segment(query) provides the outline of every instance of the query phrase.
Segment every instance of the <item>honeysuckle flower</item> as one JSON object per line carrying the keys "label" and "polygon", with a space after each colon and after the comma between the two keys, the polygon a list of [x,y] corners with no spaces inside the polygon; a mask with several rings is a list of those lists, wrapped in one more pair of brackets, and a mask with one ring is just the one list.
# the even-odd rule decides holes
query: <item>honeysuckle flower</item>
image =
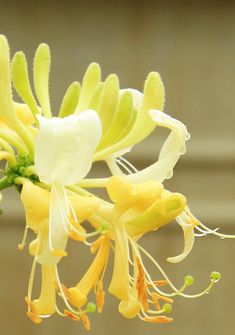
{"label": "honeysuckle flower", "polygon": [[75,184],[87,175],[91,167],[93,154],[101,136],[101,127],[99,119],[96,113],[92,109],[77,115],[71,115],[62,119],[60,118],[53,118],[49,119],[39,116],[39,130],[35,142],[35,168],[40,181],[51,186],[50,214],[49,217],[49,249],[56,255],[63,254],[67,242],[69,225],[69,217],[71,210],[71,205],[67,196],[65,187]]}
{"label": "honeysuckle flower", "polygon": [[[106,222],[107,228],[106,232],[91,245],[91,253],[96,252],[96,256],[85,274],[75,286],[70,288],[62,287],[68,302],[80,309],[87,302],[89,293],[93,289],[96,296],[98,311],[102,311],[104,300],[103,280],[109,258],[110,246],[113,245],[114,253],[114,265],[112,278],[108,290],[113,295],[120,300],[119,311],[123,316],[129,319],[137,316],[146,322],[163,323],[173,322],[172,318],[162,315],[171,311],[173,302],[172,297],[180,295],[184,297],[197,297],[207,293],[218,280],[220,276],[216,271],[211,274],[211,284],[202,292],[191,296],[184,293],[185,289],[193,283],[193,278],[187,275],[183,285],[179,290],[174,286],[160,266],[139,244],[139,240],[144,234],[157,230],[170,222],[182,213],[186,205],[186,200],[184,196],[178,193],[171,193],[165,190],[161,182],[149,181],[138,184],[131,183],[124,177],[117,176],[110,178],[107,187],[108,195],[113,202],[102,204],[98,209],[97,213]],[[162,280],[153,280],[144,265],[142,258],[142,254],[150,259],[158,269]],[[93,226],[98,230],[99,224],[94,216],[88,219]],[[165,293],[160,287],[164,285],[169,285],[172,289],[172,293]],[[161,308],[160,302],[165,303]],[[154,310],[151,305],[155,306]]]}
{"label": "honeysuckle flower", "polygon": [[[191,298],[200,296],[209,291],[221,276],[216,272],[211,273],[211,282],[208,288],[199,294],[189,295],[183,292],[193,281],[192,276],[186,276],[183,285],[180,289],[176,288],[159,264],[140,244],[142,235],[155,231],[175,219],[182,228],[185,242],[181,255],[167,258],[169,262],[177,263],[183,260],[191,251],[198,230],[202,235],[211,233],[221,237],[235,238],[210,229],[197,220],[190,211],[185,197],[179,193],[172,193],[164,189],[163,183],[165,179],[172,177],[174,167],[181,155],[185,153],[185,145],[190,136],[184,124],[163,112],[165,96],[163,84],[158,72],[151,72],[145,82],[143,92],[129,88],[120,90],[118,77],[112,73],[102,82],[100,66],[94,62],[88,67],[81,85],[75,81],[69,86],[64,96],[57,116],[52,115],[49,92],[50,50],[46,44],[41,44],[36,51],[33,64],[33,90],[30,83],[26,58],[23,52],[18,52],[10,59],[9,47],[6,38],[0,34],[0,161],[6,161],[0,182],[0,191],[14,185],[20,193],[25,212],[26,224],[24,236],[18,247],[21,251],[26,244],[27,232],[30,228],[37,236],[29,245],[29,252],[34,258],[30,276],[26,301],[28,307],[27,316],[36,323],[40,323],[42,319],[55,313],[83,323],[86,329],[90,328],[88,313],[93,313],[97,307],[90,301],[89,294],[94,290],[98,312],[101,312],[104,304],[105,290],[103,280],[111,251],[114,250],[113,272],[108,291],[119,300],[119,312],[128,319],[139,316],[142,320],[153,323],[167,323],[173,320],[164,314],[170,312],[174,297],[178,295]],[[66,246],[69,239],[86,244],[95,256],[87,271],[75,285],[69,288],[60,281],[58,264],[62,257],[67,255]],[[167,128],[170,132],[155,163],[140,172],[122,156],[127,153],[137,144],[147,137],[157,127]],[[93,163],[100,160],[105,161],[110,169],[110,177],[91,179],[87,177]],[[33,288],[35,269],[39,265],[41,269],[41,291],[38,299],[34,299]],[[154,281],[144,265],[143,256],[147,257],[159,271],[159,278]],[[92,194],[88,188],[107,188],[110,201],[106,201]],[[12,84],[23,103],[14,102],[12,96]],[[62,311],[58,308],[57,299],[58,295],[64,302],[66,308]],[[83,225],[87,220],[93,228],[91,232],[87,231]],[[162,288],[166,284],[173,290],[168,294]]]}
{"label": "honeysuckle flower", "polygon": [[[37,236],[29,245],[29,251],[32,256],[34,256],[34,262],[31,273],[28,291],[28,295],[26,300],[29,306],[28,316],[35,322],[41,322],[41,317],[53,314],[57,310],[56,299],[56,287],[55,285],[58,281],[58,273],[56,265],[60,259],[62,255],[54,255],[50,248],[49,242],[50,226],[49,219],[51,191],[43,189],[29,182],[25,182],[21,192],[21,199],[24,206],[26,219],[26,227],[32,229]],[[69,237],[74,238],[74,236],[78,236],[82,242],[86,239],[84,237],[86,232],[81,224],[95,212],[99,205],[99,199],[93,196],[81,196],[71,192],[68,196],[70,202],[73,207],[74,213],[80,219],[75,223],[72,212],[70,215],[71,225],[68,229],[69,231]],[[35,268],[36,264],[40,264],[42,274],[41,293],[39,298],[35,300],[31,300]],[[25,241],[18,247],[23,248]]]}

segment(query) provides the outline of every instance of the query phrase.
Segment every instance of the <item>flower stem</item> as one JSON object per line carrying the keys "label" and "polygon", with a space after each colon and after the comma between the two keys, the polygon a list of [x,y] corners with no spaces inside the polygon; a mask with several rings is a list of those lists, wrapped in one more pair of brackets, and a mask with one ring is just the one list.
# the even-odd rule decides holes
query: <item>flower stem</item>
{"label": "flower stem", "polygon": [[12,186],[12,183],[9,182],[7,177],[2,177],[4,178],[0,179],[0,190],[2,190],[11,186]]}

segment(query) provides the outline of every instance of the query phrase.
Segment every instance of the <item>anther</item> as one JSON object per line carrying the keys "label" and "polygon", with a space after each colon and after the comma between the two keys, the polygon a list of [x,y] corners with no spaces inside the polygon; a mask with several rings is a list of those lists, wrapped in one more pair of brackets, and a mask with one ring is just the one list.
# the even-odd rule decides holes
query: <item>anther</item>
{"label": "anther", "polygon": [[75,321],[80,321],[80,317],[76,315],[70,311],[66,309],[64,311],[65,316],[66,316]]}

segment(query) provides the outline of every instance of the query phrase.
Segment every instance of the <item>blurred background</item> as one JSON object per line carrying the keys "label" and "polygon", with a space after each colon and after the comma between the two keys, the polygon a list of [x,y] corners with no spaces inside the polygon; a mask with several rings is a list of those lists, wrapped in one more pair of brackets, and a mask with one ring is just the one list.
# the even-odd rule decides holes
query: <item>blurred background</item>
{"label": "blurred background", "polygon": [[[43,41],[50,45],[52,54],[52,65],[50,89],[53,108],[56,114],[65,90],[72,81],[81,79],[88,64],[93,61],[100,63],[104,77],[113,72],[119,75],[121,86],[142,89],[145,78],[150,71],[155,70],[161,74],[166,90],[166,102],[165,111],[185,123],[191,135],[187,150],[175,169],[173,178],[164,184],[169,190],[181,192],[185,195],[194,214],[207,225],[213,228],[219,226],[223,232],[235,233],[235,118],[234,114],[235,90],[235,3],[231,1],[92,1],[13,1],[0,1],[0,33],[7,36],[13,53],[21,49],[25,52],[31,68],[35,48]],[[168,264],[165,257],[177,255],[183,247],[182,234],[175,222],[157,232],[150,234],[143,239],[143,244],[179,287],[182,283],[185,275],[190,274],[195,277],[195,285],[190,288],[193,293],[198,292],[208,285],[210,272],[215,269],[222,273],[223,279],[210,294],[196,300],[175,299],[173,314],[175,323],[167,325],[157,325],[145,324],[138,320],[125,320],[117,311],[118,302],[107,294],[103,315],[91,315],[92,327],[90,334],[131,334],[139,335],[143,333],[168,335],[187,334],[232,334],[234,326],[235,270],[234,254],[235,250],[235,241],[223,241],[211,236],[196,239],[195,247],[186,260],[179,264]],[[16,191],[6,191],[3,202],[4,216],[0,216],[0,334],[58,334],[86,334],[81,325],[55,316],[36,326],[26,318],[24,299],[32,260],[26,250],[22,253],[17,252],[17,244],[23,235],[24,214]],[[143,168],[156,159],[161,145],[168,134],[157,129],[147,140],[136,148],[128,157],[137,168]],[[59,265],[62,279],[76,282],[88,265],[90,258],[86,259],[84,251],[71,244],[69,249],[71,256]]]}

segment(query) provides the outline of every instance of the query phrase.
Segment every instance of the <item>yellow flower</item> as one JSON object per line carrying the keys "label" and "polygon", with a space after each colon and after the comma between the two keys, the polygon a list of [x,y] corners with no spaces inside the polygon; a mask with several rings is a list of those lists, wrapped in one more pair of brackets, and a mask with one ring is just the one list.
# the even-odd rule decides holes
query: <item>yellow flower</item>
{"label": "yellow flower", "polygon": [[[114,256],[114,264],[112,277],[108,291],[120,300],[119,311],[125,318],[133,318],[137,316],[147,322],[163,323],[172,322],[172,318],[162,315],[171,311],[174,296],[181,295],[187,297],[196,297],[207,293],[219,278],[219,273],[212,273],[211,282],[208,288],[202,292],[193,296],[186,295],[183,291],[193,283],[193,277],[185,276],[185,282],[182,288],[176,289],[159,265],[139,244],[139,238],[149,232],[156,231],[182,214],[186,206],[186,200],[184,196],[178,193],[171,193],[165,190],[161,182],[149,181],[137,184],[131,183],[125,178],[117,176],[109,179],[107,190],[110,198],[114,204],[106,203],[101,204],[95,214],[88,219],[96,229],[100,229],[100,223],[95,220],[97,216],[102,218],[106,224],[106,230],[101,237],[91,244],[91,252],[97,252],[96,256],[85,274],[75,287],[67,288],[63,286],[67,301],[78,308],[82,307],[87,302],[89,293],[93,289],[96,296],[98,311],[101,312],[104,302],[103,280],[109,257],[110,248],[113,244]],[[144,266],[141,254],[145,255],[154,263],[163,279],[154,281]],[[159,288],[164,285],[169,285],[172,289],[173,293],[166,293]],[[150,307],[151,304],[155,306],[155,310]],[[161,308],[159,301],[164,303]],[[185,251],[181,256],[176,256],[183,258]]]}
{"label": "yellow flower", "polygon": [[[35,185],[29,182],[25,182],[21,192],[21,199],[24,206],[26,219],[26,229],[31,228],[37,236],[35,240],[30,243],[29,248],[29,252],[34,258],[29,284],[27,301],[29,308],[29,317],[37,315],[36,320],[40,317],[53,314],[57,310],[56,301],[56,284],[58,281],[58,275],[57,264],[62,256],[66,256],[65,252],[57,255],[50,249],[49,240],[49,220],[50,198],[50,192]],[[71,216],[71,222],[73,222],[69,228],[72,239],[74,235],[80,237],[81,242],[85,240],[86,231],[81,224],[91,216],[97,209],[99,205],[99,201],[96,197],[90,196],[80,196],[70,191],[69,198],[76,214],[79,218],[79,222],[74,222]],[[42,273],[41,292],[40,297],[32,302],[31,298],[33,286],[33,282],[36,264],[40,264]],[[19,245],[21,249],[24,245],[25,241]]]}
{"label": "yellow flower", "polygon": [[[5,37],[0,34],[0,160],[6,160],[2,179],[0,179],[0,191],[14,185],[21,194],[21,199],[25,210],[26,224],[25,233],[18,249],[23,249],[29,228],[36,234],[36,238],[29,244],[29,253],[34,257],[28,288],[28,293],[25,300],[28,306],[27,316],[36,323],[40,323],[42,319],[56,312],[73,320],[82,322],[87,330],[91,328],[88,313],[95,313],[96,306],[88,300],[90,292],[94,290],[98,312],[102,312],[105,296],[103,281],[111,250],[114,250],[113,272],[108,291],[120,300],[119,308],[120,313],[127,318],[133,318],[138,315],[142,320],[153,323],[167,323],[173,320],[164,314],[171,311],[172,297],[179,295],[185,297],[198,297],[209,291],[220,276],[217,272],[212,273],[210,286],[204,291],[195,295],[189,295],[183,292],[193,281],[192,277],[186,276],[182,287],[177,289],[159,265],[138,242],[145,233],[153,232],[175,219],[182,228],[185,242],[183,252],[175,257],[169,257],[167,261],[176,263],[183,260],[192,249],[196,230],[203,234],[212,233],[221,237],[230,237],[211,230],[196,219],[190,211],[183,195],[165,190],[163,184],[164,180],[172,176],[174,167],[181,155],[185,153],[185,144],[190,137],[184,124],[163,112],[165,95],[163,84],[158,72],[151,72],[145,81],[143,93],[133,89],[120,89],[118,77],[112,73],[102,82],[100,66],[93,62],[85,73],[82,84],[74,82],[67,88],[56,118],[52,113],[49,94],[50,50],[46,44],[40,44],[36,51],[33,64],[33,90],[30,84],[26,58],[23,52],[16,52],[11,61],[8,43]],[[59,280],[58,264],[61,258],[67,255],[66,246],[69,239],[86,244],[95,256],[89,268],[76,285],[68,288]],[[162,147],[157,161],[140,172],[122,156],[149,135],[156,127],[166,128],[171,132]],[[96,178],[92,179],[87,176],[94,162],[104,160],[110,171],[110,175],[105,178]],[[33,299],[33,287],[36,265],[41,267],[41,291],[38,299]],[[143,254],[158,268],[160,278],[154,281],[143,264]],[[98,198],[88,191],[89,188],[102,188],[107,189],[111,202]],[[11,82],[22,100],[23,104],[13,102]],[[64,310],[60,311],[56,301],[58,295],[66,304]],[[93,227],[93,232],[86,232],[82,223],[87,220]],[[173,292],[167,293],[161,288],[165,285],[169,285]]]}

